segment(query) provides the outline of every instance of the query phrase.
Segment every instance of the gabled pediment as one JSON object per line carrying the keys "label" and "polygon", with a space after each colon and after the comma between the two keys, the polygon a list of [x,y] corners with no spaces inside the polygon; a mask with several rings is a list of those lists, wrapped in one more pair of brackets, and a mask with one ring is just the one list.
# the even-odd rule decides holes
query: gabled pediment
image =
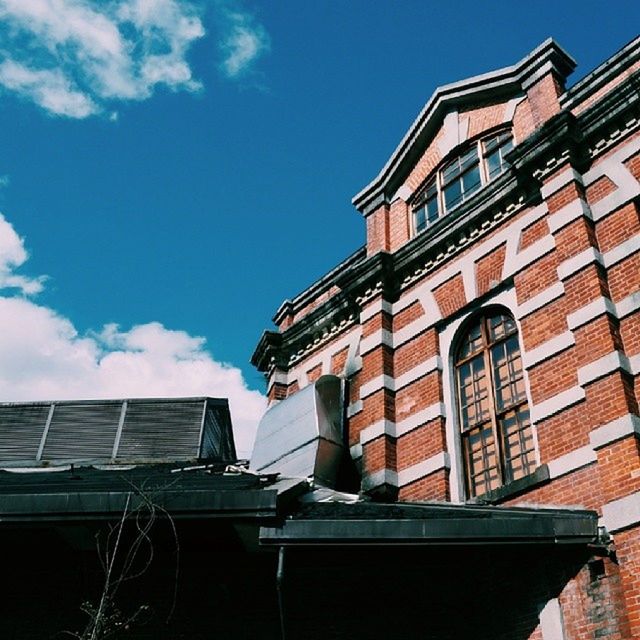
{"label": "gabled pediment", "polygon": [[405,182],[420,159],[431,145],[439,158],[444,158],[448,153],[474,134],[469,128],[474,125],[465,114],[471,111],[499,105],[493,120],[502,118],[505,123],[511,120],[520,101],[526,99],[527,91],[541,78],[552,73],[561,84],[575,67],[575,62],[551,37],[513,66],[501,69],[437,88],[376,178],[353,198],[352,202],[362,213],[367,214],[384,202],[389,202]]}

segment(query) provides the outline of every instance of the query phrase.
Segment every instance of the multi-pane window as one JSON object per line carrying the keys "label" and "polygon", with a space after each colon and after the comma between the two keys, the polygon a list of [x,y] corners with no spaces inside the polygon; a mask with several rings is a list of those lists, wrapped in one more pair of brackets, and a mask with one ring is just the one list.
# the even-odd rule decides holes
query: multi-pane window
{"label": "multi-pane window", "polygon": [[477,146],[475,145],[465,153],[446,165],[442,170],[441,175],[442,189],[444,200],[444,208],[447,212],[462,202],[481,187],[480,167]]}
{"label": "multi-pane window", "polygon": [[510,132],[503,132],[486,139],[482,142],[487,179],[491,180],[503,171],[506,167],[506,162],[503,157],[513,148],[512,136]]}
{"label": "multi-pane window", "polygon": [[462,153],[443,166],[426,185],[418,198],[413,210],[414,232],[419,233],[429,227],[438,219],[466,200],[482,186],[492,180],[506,169],[507,165],[504,157],[513,147],[511,131],[503,131],[475,142]]}
{"label": "multi-pane window", "polygon": [[517,329],[512,317],[501,311],[494,311],[477,317],[465,333],[455,355],[455,365],[459,412],[467,491],[469,496],[479,496],[531,473],[535,466],[535,444],[527,400]]}

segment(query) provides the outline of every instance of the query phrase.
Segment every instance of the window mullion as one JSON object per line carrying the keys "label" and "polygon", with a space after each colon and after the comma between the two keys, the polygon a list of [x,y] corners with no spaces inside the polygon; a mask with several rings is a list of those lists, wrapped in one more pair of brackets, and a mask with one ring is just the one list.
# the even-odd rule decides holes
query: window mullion
{"label": "window mullion", "polygon": [[489,320],[485,316],[481,323],[481,328],[483,335],[483,341],[485,345],[483,356],[484,360],[485,370],[487,373],[488,395],[489,399],[492,430],[496,449],[496,457],[501,484],[505,483],[505,466],[502,441],[498,424],[498,417],[493,376],[494,374],[490,350],[491,346],[487,325]]}

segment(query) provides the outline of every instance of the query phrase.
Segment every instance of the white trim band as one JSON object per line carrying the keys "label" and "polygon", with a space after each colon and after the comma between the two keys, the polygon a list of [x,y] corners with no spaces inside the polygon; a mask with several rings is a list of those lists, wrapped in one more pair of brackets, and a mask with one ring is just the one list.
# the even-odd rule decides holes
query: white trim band
{"label": "white trim band", "polygon": [[597,457],[595,452],[588,444],[552,460],[547,463],[549,470],[550,480],[567,474],[597,461]]}
{"label": "white trim band", "polygon": [[640,292],[635,292],[618,301],[615,305],[618,319],[622,319],[631,314],[639,310],[640,310]]}
{"label": "white trim band", "polygon": [[360,443],[364,445],[368,442],[372,441],[383,435],[398,438],[435,419],[446,415],[445,403],[439,402],[431,405],[420,411],[419,411],[396,423],[390,420],[384,419],[378,421],[367,427],[360,432],[359,437]]}
{"label": "white trim band", "polygon": [[431,457],[412,466],[397,472],[391,469],[385,468],[368,475],[364,475],[362,479],[362,489],[366,491],[385,484],[400,488],[432,474],[440,470],[450,468],[450,461],[449,454],[443,451]]}
{"label": "white trim band", "polygon": [[360,323],[364,323],[379,313],[384,312],[391,315],[392,311],[392,304],[384,299],[376,299],[360,311]]}
{"label": "white trim band", "polygon": [[523,366],[528,369],[540,363],[545,361],[567,349],[575,344],[575,339],[572,331],[566,331],[556,336],[534,348],[527,351],[522,354]]}
{"label": "white trim band", "polygon": [[634,414],[627,414],[593,430],[592,430],[589,436],[592,449],[596,450],[625,437],[632,434],[640,434],[640,417]]}
{"label": "white trim band", "polygon": [[640,492],[637,492],[603,505],[602,510],[602,520],[609,533],[615,533],[630,526],[640,523]]}
{"label": "white trim band", "polygon": [[449,454],[444,451],[434,455],[427,459],[409,467],[398,471],[397,476],[398,487],[402,487],[416,481],[442,469],[450,469],[450,461]]}
{"label": "white trim band", "polygon": [[546,199],[551,195],[555,193],[565,186],[574,181],[583,184],[582,175],[572,167],[568,167],[559,173],[540,188],[540,192],[543,198]]}
{"label": "white trim band", "polygon": [[393,336],[392,332],[386,329],[381,329],[360,340],[360,355],[363,355],[382,345],[392,348],[393,346]]}
{"label": "white trim band", "polygon": [[530,298],[518,306],[516,312],[516,316],[518,319],[522,319],[552,302],[564,294],[564,285],[561,281],[555,283],[538,294]]}
{"label": "white trim band", "polygon": [[578,380],[579,384],[583,387],[619,369],[631,373],[631,367],[628,358],[622,353],[618,351],[614,351],[582,367],[577,370]]}
{"label": "white trim band", "polygon": [[583,307],[567,315],[567,321],[569,328],[573,331],[601,315],[608,314],[616,318],[616,306],[608,297],[599,297],[594,300]]}
{"label": "white trim band", "polygon": [[603,257],[601,253],[593,247],[589,247],[589,248],[559,264],[557,269],[558,277],[563,281],[587,266],[593,263],[598,263],[603,264]]}
{"label": "white trim band", "polygon": [[588,204],[583,199],[578,198],[563,207],[553,214],[549,216],[548,222],[551,233],[556,233],[569,224],[578,219],[583,218],[592,219],[592,213]]}
{"label": "white trim band", "polygon": [[584,389],[580,386],[574,386],[542,402],[535,404],[531,407],[531,418],[534,423],[544,420],[581,401],[585,398],[585,394]]}
{"label": "white trim band", "polygon": [[440,356],[432,356],[432,357],[396,378],[392,376],[385,374],[376,377],[361,386],[360,391],[360,396],[362,400],[383,388],[395,392],[400,390],[419,379],[435,371],[442,370],[442,361]]}
{"label": "white trim band", "polygon": [[608,269],[625,259],[640,251],[640,235],[637,235],[630,238],[611,249],[604,254],[603,257],[604,266]]}

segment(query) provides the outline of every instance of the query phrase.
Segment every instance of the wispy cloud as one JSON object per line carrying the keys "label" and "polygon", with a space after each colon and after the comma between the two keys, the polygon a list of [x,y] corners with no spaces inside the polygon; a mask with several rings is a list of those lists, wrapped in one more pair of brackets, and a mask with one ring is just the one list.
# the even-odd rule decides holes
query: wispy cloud
{"label": "wispy cloud", "polygon": [[198,91],[202,86],[193,76],[186,54],[194,42],[205,35],[205,31],[197,6],[187,0],[115,0],[111,1],[71,0],[0,0],[0,49],[4,59],[0,66],[0,84],[55,115],[82,118],[103,112],[110,101],[147,99],[161,85],[173,90]]}
{"label": "wispy cloud", "polygon": [[223,13],[225,35],[219,44],[223,57],[221,68],[224,74],[230,78],[235,78],[247,73],[255,61],[270,50],[270,37],[262,25],[258,23],[252,15],[248,13],[226,9]]}
{"label": "wispy cloud", "polygon": [[184,331],[168,329],[159,322],[141,324],[125,330],[114,324],[107,324],[95,332],[80,335],[71,320],[25,296],[39,292],[43,287],[43,278],[30,278],[16,274],[15,270],[26,262],[28,255],[23,240],[5,218],[0,215],[0,401],[131,397],[194,396],[205,395],[229,398],[238,455],[249,457],[258,421],[266,407],[266,399],[259,392],[248,389],[239,368],[217,361],[207,349],[204,338],[190,335]]}

